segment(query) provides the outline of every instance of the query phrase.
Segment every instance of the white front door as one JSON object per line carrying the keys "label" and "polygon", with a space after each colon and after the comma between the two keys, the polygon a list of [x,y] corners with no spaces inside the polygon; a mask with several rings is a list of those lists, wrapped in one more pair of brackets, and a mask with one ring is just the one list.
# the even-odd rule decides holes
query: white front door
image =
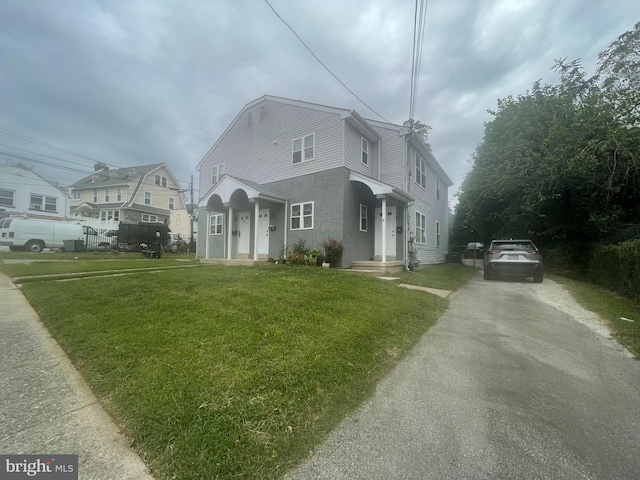
{"label": "white front door", "polygon": [[[387,260],[395,260],[396,254],[396,206],[387,206],[385,218],[386,218],[384,235],[386,235],[386,254]],[[374,247],[375,251],[375,255],[377,259],[382,258],[382,208],[375,208],[375,243]]]}
{"label": "white front door", "polygon": [[270,218],[269,220],[270,210],[268,209],[259,209],[258,230],[258,255],[269,255],[269,230]]}
{"label": "white front door", "polygon": [[250,251],[251,229],[251,216],[250,212],[246,211],[244,212],[239,212],[238,217],[238,242],[237,253],[240,255],[248,255]]}

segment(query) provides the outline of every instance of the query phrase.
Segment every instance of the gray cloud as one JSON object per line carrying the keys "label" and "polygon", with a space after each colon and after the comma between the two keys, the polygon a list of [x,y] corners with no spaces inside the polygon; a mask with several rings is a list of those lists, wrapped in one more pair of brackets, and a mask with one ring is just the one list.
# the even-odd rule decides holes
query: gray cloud
{"label": "gray cloud", "polygon": [[[0,143],[60,158],[45,161],[89,171],[94,159],[120,166],[165,161],[180,180],[186,183],[200,159],[246,103],[266,93],[354,109],[369,119],[377,117],[350,94],[308,53],[262,0],[113,1],[85,0],[53,2],[45,0],[6,0],[0,3],[0,127],[87,157],[79,158],[0,132]],[[640,3],[632,1],[546,0],[430,0],[428,7],[416,117],[433,126],[431,141],[435,154],[455,183],[449,194],[454,194],[470,167],[469,158],[482,137],[483,123],[491,119],[486,110],[495,107],[497,99],[525,92],[534,81],[557,82],[551,67],[555,58],[580,58],[591,75],[599,52],[640,19]],[[271,0],[272,4],[324,63],[370,106],[390,121],[400,123],[408,117],[414,2],[387,0],[320,1]],[[71,184],[83,174],[35,162],[36,170],[64,184]],[[0,151],[37,157],[2,146]]]}

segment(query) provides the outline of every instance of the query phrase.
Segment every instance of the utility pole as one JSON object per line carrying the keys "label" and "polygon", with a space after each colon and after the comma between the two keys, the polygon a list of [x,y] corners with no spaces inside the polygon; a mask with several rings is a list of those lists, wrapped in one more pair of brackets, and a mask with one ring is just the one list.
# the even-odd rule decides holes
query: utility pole
{"label": "utility pole", "polygon": [[194,212],[194,195],[193,178],[193,174],[191,174],[190,181],[190,210],[191,208],[190,217],[190,244],[189,249],[193,254],[194,248],[194,220],[193,216]]}

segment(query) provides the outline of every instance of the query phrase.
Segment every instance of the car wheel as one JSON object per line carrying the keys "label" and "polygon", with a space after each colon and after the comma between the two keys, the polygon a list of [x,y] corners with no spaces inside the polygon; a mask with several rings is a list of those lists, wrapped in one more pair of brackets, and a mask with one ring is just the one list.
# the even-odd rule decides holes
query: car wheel
{"label": "car wheel", "polygon": [[543,273],[541,273],[538,275],[533,276],[533,279],[534,283],[542,283],[543,281]]}
{"label": "car wheel", "polygon": [[33,253],[41,253],[44,249],[44,244],[42,241],[36,240],[32,240],[28,242],[27,242],[25,246],[26,251]]}

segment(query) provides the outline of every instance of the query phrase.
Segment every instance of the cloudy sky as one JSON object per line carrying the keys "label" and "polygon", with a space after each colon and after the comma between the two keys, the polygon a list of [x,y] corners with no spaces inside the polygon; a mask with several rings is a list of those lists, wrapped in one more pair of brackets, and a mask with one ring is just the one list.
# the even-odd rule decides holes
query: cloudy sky
{"label": "cloudy sky", "polygon": [[[0,158],[24,162],[49,179],[68,185],[89,173],[97,160],[116,167],[165,162],[186,188],[193,173],[197,185],[195,166],[246,103],[267,94],[356,110],[366,118],[381,119],[350,93],[318,63],[263,0],[0,0]],[[640,20],[640,3],[636,0],[429,0],[427,10],[419,88],[415,117],[433,127],[430,138],[435,156],[455,183],[449,192],[452,198],[470,167],[469,158],[481,140],[488,109],[495,108],[497,99],[525,92],[535,80],[555,84],[554,58],[581,59],[589,75],[594,73],[598,53]],[[415,0],[268,0],[325,65],[376,112],[392,123],[401,123],[409,117],[409,108]]]}

